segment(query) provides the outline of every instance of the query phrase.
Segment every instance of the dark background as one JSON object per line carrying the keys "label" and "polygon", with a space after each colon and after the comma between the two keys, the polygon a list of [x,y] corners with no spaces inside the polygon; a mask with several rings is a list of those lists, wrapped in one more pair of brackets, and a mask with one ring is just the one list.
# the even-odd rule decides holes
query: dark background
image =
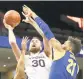
{"label": "dark background", "polygon": [[[67,15],[78,17],[83,17],[83,1],[3,1],[1,2],[0,0],[0,10],[4,12],[4,13],[9,10],[13,9],[18,11],[21,15],[21,16],[23,20],[23,17],[21,13],[22,11],[22,5],[26,4],[27,5],[41,17],[49,26],[53,32],[56,38],[58,38],[62,43],[69,35],[73,36],[80,37],[81,41],[82,40],[83,34],[82,35],[82,30],[79,28],[77,23],[73,22],[67,22],[69,23],[65,22],[69,20],[65,17]],[[31,26],[29,24],[21,23],[17,28],[16,26],[15,33],[16,35],[21,37],[25,35],[34,36],[34,35],[38,36],[39,34],[35,32],[33,32]],[[60,15],[65,15],[64,17],[60,17],[62,16]],[[30,31],[31,28],[31,33]],[[62,20],[60,19],[62,18]]]}

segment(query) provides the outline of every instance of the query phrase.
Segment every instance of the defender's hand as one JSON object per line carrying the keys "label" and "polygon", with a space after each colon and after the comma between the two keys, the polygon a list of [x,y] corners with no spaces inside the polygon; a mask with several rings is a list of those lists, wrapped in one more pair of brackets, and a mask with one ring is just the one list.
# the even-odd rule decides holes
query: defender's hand
{"label": "defender's hand", "polygon": [[37,16],[38,17],[35,12],[31,10],[28,6],[24,5],[23,6],[23,10],[24,14],[25,14],[33,18],[34,20]]}
{"label": "defender's hand", "polygon": [[31,16],[33,12],[28,6],[24,5],[23,6],[23,12],[29,16]]}
{"label": "defender's hand", "polygon": [[26,23],[30,23],[31,25],[35,23],[35,22],[28,14],[24,14],[24,12],[22,12],[22,13],[25,18],[26,19],[21,20]]}

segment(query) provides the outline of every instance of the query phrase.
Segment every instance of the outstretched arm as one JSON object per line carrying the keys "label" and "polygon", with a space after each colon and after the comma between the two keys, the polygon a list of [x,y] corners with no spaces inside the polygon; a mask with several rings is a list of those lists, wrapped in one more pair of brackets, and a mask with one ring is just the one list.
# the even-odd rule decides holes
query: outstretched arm
{"label": "outstretched arm", "polygon": [[26,19],[23,20],[24,22],[29,23],[34,27],[43,38],[44,50],[44,51],[47,57],[48,56],[49,58],[50,54],[50,51],[51,53],[49,43],[43,32],[39,27],[35,21],[30,17],[27,16],[29,15],[27,15],[22,12],[22,13],[25,17]]}
{"label": "outstretched arm", "polygon": [[49,40],[54,37],[54,35],[51,31],[47,23],[46,23],[34,12],[28,7],[25,5],[24,4],[23,9],[24,15],[25,13],[28,17],[32,17],[38,25],[48,40]]}
{"label": "outstretched arm", "polygon": [[[63,50],[60,42],[56,39],[55,39],[54,35],[51,31],[48,25],[48,24],[45,23],[41,18],[36,15],[37,14],[33,12],[30,8],[26,6],[26,8],[29,10],[27,10],[30,15],[27,15],[33,18],[37,24],[34,28],[36,28],[39,33],[40,29],[44,34],[51,44],[55,51],[55,54],[56,56],[63,55],[65,51]],[[38,27],[38,28],[37,29],[37,27]]]}
{"label": "outstretched arm", "polygon": [[50,57],[48,58],[52,59],[51,55],[52,57],[52,48],[51,48],[48,40],[44,35],[43,39],[44,49],[44,51],[47,57]]}
{"label": "outstretched arm", "polygon": [[[35,19],[35,21],[40,26],[40,28],[44,33],[46,36],[45,31],[46,33],[49,33],[48,36],[47,36],[48,38],[47,39],[49,39],[49,42],[52,44],[53,48],[55,48],[56,50],[59,50],[59,51],[64,51],[62,50],[61,43],[56,39],[55,38],[54,35],[52,33],[49,27],[39,16],[38,17],[36,13],[32,12],[32,16]],[[44,30],[43,28],[45,28]],[[47,30],[47,29],[49,29]],[[49,34],[51,34],[49,35]],[[52,35],[50,36],[50,35]]]}
{"label": "outstretched arm", "polygon": [[8,32],[9,44],[10,44],[12,49],[17,61],[19,60],[21,52],[16,42],[16,40],[13,30],[14,28],[11,26],[7,24],[6,23],[4,19],[3,22],[5,26],[8,30]]}

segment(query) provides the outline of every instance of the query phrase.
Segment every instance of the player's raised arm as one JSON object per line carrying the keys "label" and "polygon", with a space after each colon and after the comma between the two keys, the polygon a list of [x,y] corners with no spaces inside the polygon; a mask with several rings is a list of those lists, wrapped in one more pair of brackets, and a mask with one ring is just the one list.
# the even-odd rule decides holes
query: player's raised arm
{"label": "player's raised arm", "polygon": [[21,52],[16,42],[16,40],[13,30],[14,28],[7,24],[6,23],[4,19],[3,21],[4,25],[8,30],[8,32],[9,42],[12,48],[12,49],[17,61],[19,60]]}
{"label": "player's raised arm", "polygon": [[[37,25],[35,27],[37,29],[37,31],[40,31],[41,30],[44,34],[46,37],[47,38],[56,52],[59,52],[59,53],[56,53],[57,56],[59,55],[59,53],[61,53],[62,52],[62,55],[65,51],[62,49],[62,46],[60,42],[57,39],[55,39],[54,34],[51,31],[47,23],[44,22],[35,12],[32,11],[30,8],[25,5],[26,11],[24,10],[24,13],[28,12],[29,14],[28,16],[32,17],[38,25],[38,26]],[[38,26],[39,26],[39,27]],[[38,28],[37,28],[38,27]]]}
{"label": "player's raised arm", "polygon": [[23,11],[26,15],[28,12],[28,16],[32,17],[38,25],[47,38],[49,40],[54,37],[54,36],[50,29],[49,28],[48,24],[43,21],[39,16],[28,7],[25,5],[23,7]]}
{"label": "player's raised arm", "polygon": [[43,39],[44,51],[46,54],[46,56],[50,58],[51,60],[52,58],[52,49],[48,40],[44,35]]}
{"label": "player's raised arm", "polygon": [[49,43],[47,39],[42,31],[34,20],[30,17],[27,16],[29,15],[27,15],[22,12],[22,13],[25,17],[27,19],[23,19],[24,22],[29,23],[34,27],[43,38],[44,50],[44,51],[46,55],[46,56],[50,57],[51,52],[50,54],[51,51]]}

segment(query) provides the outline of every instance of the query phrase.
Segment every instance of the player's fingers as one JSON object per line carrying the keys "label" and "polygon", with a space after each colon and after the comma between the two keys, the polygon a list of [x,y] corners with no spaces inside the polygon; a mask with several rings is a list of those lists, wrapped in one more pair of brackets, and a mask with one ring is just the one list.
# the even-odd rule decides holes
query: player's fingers
{"label": "player's fingers", "polygon": [[27,44],[29,41],[29,37],[27,37]]}
{"label": "player's fingers", "polygon": [[26,16],[23,11],[22,14],[26,19]]}
{"label": "player's fingers", "polygon": [[3,22],[5,26],[6,24],[5,19],[3,19]]}
{"label": "player's fingers", "polygon": [[29,38],[30,37],[25,38],[28,40]]}
{"label": "player's fingers", "polygon": [[25,43],[27,40],[27,36],[25,36],[24,39]]}
{"label": "player's fingers", "polygon": [[26,42],[30,41],[29,40],[29,37],[26,37]]}
{"label": "player's fingers", "polygon": [[23,19],[22,22],[25,22],[25,19]]}
{"label": "player's fingers", "polygon": [[29,37],[26,36],[25,38],[25,42],[26,44],[29,40]]}
{"label": "player's fingers", "polygon": [[27,36],[25,38],[27,41]]}
{"label": "player's fingers", "polygon": [[22,22],[26,21],[24,20],[23,18]]}
{"label": "player's fingers", "polygon": [[24,40],[24,35],[22,39]]}
{"label": "player's fingers", "polygon": [[24,4],[23,7],[28,8],[30,8]]}
{"label": "player's fingers", "polygon": [[24,19],[23,18],[22,22],[26,22],[26,23],[28,22]]}
{"label": "player's fingers", "polygon": [[32,23],[36,22],[30,17],[28,18],[31,23]]}
{"label": "player's fingers", "polygon": [[29,21],[33,22],[32,21],[34,20],[30,17],[28,17]]}
{"label": "player's fingers", "polygon": [[30,16],[30,13],[24,14],[26,13],[22,12],[22,15],[26,18]]}
{"label": "player's fingers", "polygon": [[24,12],[22,12],[22,15],[25,16]]}
{"label": "player's fingers", "polygon": [[3,23],[7,29],[7,25],[9,27],[12,27],[10,25],[6,24],[5,18],[4,20],[3,18]]}
{"label": "player's fingers", "polygon": [[22,6],[27,7],[25,4]]}

